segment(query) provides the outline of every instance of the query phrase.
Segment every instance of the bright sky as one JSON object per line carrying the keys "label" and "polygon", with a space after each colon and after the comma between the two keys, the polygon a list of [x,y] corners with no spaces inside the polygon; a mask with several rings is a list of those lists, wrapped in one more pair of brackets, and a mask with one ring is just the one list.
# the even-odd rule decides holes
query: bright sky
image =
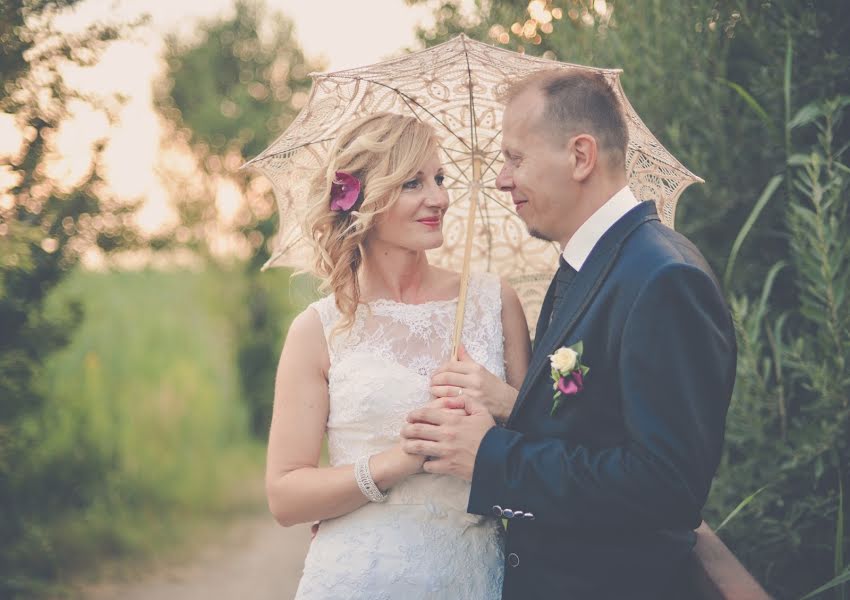
{"label": "bright sky", "polygon": [[[130,199],[143,197],[147,200],[139,215],[139,225],[152,232],[172,218],[167,193],[156,174],[157,164],[161,164],[160,125],[153,107],[151,82],[162,70],[161,51],[164,34],[175,31],[181,34],[190,34],[198,20],[232,13],[234,0],[86,0],[75,12],[57,23],[62,30],[75,31],[99,20],[129,21],[145,13],[151,16],[151,24],[136,34],[137,40],[118,42],[109,49],[96,67],[68,72],[67,81],[79,89],[106,95],[118,92],[128,99],[119,112],[120,123],[111,127],[106,119],[83,106],[79,107],[77,118],[66,124],[58,134],[59,155],[51,170],[52,174],[71,181],[84,175],[89,166],[88,153],[79,150],[106,136],[109,140],[105,155],[106,176],[116,194]],[[406,47],[415,47],[414,29],[418,22],[428,22],[428,11],[422,7],[407,7],[402,0],[370,0],[364,3],[345,0],[267,0],[268,8],[283,12],[295,22],[297,36],[307,56],[324,59],[330,70],[371,63],[399,54]],[[234,214],[240,200],[238,192],[225,186],[220,190],[218,201],[221,217],[226,219]],[[9,123],[0,118],[0,138],[9,139]]]}

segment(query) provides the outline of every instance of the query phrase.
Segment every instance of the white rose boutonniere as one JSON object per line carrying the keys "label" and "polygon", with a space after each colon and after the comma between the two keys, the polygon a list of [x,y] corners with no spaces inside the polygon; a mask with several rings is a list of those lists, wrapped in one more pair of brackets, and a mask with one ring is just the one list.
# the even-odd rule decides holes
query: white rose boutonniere
{"label": "white rose boutonniere", "polygon": [[578,355],[576,351],[571,348],[563,347],[550,356],[550,358],[552,369],[562,373],[565,372],[571,372],[575,367]]}
{"label": "white rose boutonniere", "polygon": [[590,369],[581,363],[584,342],[580,341],[569,347],[562,347],[549,356],[551,365],[551,374],[553,381],[553,388],[555,392],[553,398],[553,404],[550,414],[553,416],[564,400],[564,397],[578,394],[584,388],[584,380]]}

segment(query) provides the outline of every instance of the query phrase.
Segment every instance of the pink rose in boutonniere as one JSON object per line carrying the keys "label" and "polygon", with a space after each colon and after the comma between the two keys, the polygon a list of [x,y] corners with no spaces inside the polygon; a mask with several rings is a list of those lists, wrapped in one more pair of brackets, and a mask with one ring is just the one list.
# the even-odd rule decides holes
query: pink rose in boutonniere
{"label": "pink rose in boutonniere", "polygon": [[566,396],[576,395],[583,390],[584,380],[590,369],[581,363],[584,342],[580,341],[569,347],[562,347],[549,356],[551,365],[551,375],[553,380],[554,400],[550,415],[554,415]]}

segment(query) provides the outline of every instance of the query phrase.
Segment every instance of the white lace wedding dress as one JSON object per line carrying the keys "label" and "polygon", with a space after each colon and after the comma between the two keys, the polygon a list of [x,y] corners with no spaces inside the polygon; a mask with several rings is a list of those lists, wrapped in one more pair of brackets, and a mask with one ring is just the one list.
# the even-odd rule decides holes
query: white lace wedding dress
{"label": "white lace wedding dress", "polygon": [[[322,522],[308,552],[296,600],[379,600],[456,599],[494,600],[501,597],[503,562],[502,525],[496,520],[466,513],[470,483],[453,477],[422,473],[414,475],[393,487],[385,503],[370,503],[346,515]],[[429,384],[432,372],[449,357],[457,300],[437,301],[416,305],[380,300],[359,308],[351,331],[331,337],[332,330],[340,316],[331,295],[311,305],[321,317],[330,353],[328,439],[330,465],[353,464],[358,457],[388,449],[397,443],[406,414],[430,401]],[[473,359],[504,380],[503,341],[499,279],[484,273],[471,278],[462,342]]]}

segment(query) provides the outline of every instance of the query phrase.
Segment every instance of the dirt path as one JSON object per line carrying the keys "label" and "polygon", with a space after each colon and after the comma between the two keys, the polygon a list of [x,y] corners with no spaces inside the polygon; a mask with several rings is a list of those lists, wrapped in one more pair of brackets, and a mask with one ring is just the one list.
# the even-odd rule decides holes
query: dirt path
{"label": "dirt path", "polygon": [[310,538],[309,524],[285,529],[276,524],[270,516],[261,515],[239,520],[218,542],[203,548],[186,563],[158,569],[136,581],[103,583],[88,587],[79,597],[89,600],[288,600],[294,597]]}

